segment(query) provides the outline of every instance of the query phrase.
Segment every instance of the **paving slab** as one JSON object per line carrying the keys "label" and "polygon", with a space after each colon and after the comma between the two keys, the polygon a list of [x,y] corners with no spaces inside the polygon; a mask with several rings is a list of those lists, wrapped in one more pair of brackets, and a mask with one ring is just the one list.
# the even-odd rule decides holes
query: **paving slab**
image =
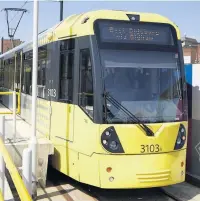
{"label": "paving slab", "polygon": [[[5,185],[4,190],[4,201],[15,201],[11,190],[6,177],[5,176],[4,185]],[[0,182],[2,180],[1,176],[0,178]]]}
{"label": "paving slab", "polygon": [[97,199],[81,191],[75,187],[69,184],[64,184],[66,185],[60,185],[52,186],[44,188],[38,188],[37,193],[37,201],[50,201],[48,200],[57,201],[97,201]]}
{"label": "paving slab", "polygon": [[164,187],[162,188],[165,192],[182,201],[200,201],[200,188],[197,187],[188,183],[184,182],[182,183],[170,186]]}

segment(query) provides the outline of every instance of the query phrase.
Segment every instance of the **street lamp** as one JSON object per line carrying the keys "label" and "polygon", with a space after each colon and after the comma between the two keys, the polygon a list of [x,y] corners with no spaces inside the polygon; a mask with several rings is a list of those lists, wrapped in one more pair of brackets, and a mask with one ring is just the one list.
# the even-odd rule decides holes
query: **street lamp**
{"label": "street lamp", "polygon": [[60,21],[64,20],[63,19],[63,0],[60,0]]}
{"label": "street lamp", "polygon": [[59,2],[60,4],[60,21],[64,20],[63,19],[63,0],[47,0],[45,1],[55,2]]}

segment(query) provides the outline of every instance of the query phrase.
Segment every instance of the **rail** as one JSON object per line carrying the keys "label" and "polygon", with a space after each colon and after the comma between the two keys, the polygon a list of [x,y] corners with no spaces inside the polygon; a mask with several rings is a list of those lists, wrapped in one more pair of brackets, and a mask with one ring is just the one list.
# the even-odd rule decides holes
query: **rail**
{"label": "rail", "polygon": [[[18,194],[21,201],[32,201],[31,192],[31,173],[30,175],[31,169],[30,165],[31,163],[31,155],[30,150],[26,149],[25,148],[24,152],[26,156],[26,161],[27,165],[22,167],[23,172],[22,173],[22,178],[20,175],[9,153],[4,144],[5,136],[5,118],[3,115],[1,119],[2,121],[2,126],[0,134],[0,171],[1,175],[0,190],[0,201],[4,201],[5,171],[5,167],[7,168],[10,174],[12,180],[16,189]],[[12,91],[14,92],[0,92],[0,95],[13,95],[13,111],[9,112],[0,112],[0,114],[13,114],[14,132],[14,141],[15,143],[16,133],[16,114],[20,112],[20,93],[18,92]],[[16,94],[18,97],[18,107],[16,112],[16,110]]]}
{"label": "rail", "polygon": [[[32,201],[32,199],[21,177],[10,156],[1,138],[0,139],[0,152],[2,156],[6,166],[11,176],[13,182],[17,191],[21,201]],[[2,197],[2,193],[0,199],[0,201],[1,201]]]}

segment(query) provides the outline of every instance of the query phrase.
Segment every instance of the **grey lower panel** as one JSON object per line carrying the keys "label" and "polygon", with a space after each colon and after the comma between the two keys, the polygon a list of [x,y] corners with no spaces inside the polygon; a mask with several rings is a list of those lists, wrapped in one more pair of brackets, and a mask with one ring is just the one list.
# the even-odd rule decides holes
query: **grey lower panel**
{"label": "grey lower panel", "polygon": [[32,101],[32,97],[29,95],[21,93],[21,112],[20,116],[24,119],[30,124],[31,124],[31,115],[32,109],[31,111],[32,107],[31,109]]}
{"label": "grey lower panel", "polygon": [[196,176],[194,177],[200,181],[200,120],[196,120],[192,119],[190,122],[189,129],[188,143],[187,154],[187,173],[190,175]]}
{"label": "grey lower panel", "polygon": [[[48,135],[50,134],[50,124],[51,118],[50,113],[51,115],[51,110],[50,101],[45,100],[40,98],[37,98],[37,110],[36,115],[37,125],[37,129],[41,134]],[[27,122],[30,124],[32,123],[32,96],[25,94],[21,93],[21,112],[20,116]]]}
{"label": "grey lower panel", "polygon": [[[37,98],[37,110],[36,115],[37,125],[37,129],[40,133],[45,135],[49,135],[50,133],[51,109],[50,101],[47,101],[43,99],[39,98]],[[21,99],[20,104],[21,106],[20,117],[30,124],[32,123],[32,114],[31,116],[32,110],[32,96],[25,94],[21,93]],[[11,95],[7,95],[3,96],[4,95],[1,96],[2,102],[2,103],[7,107],[12,110],[13,104],[13,96]]]}
{"label": "grey lower panel", "polygon": [[[12,99],[13,101],[13,96],[11,95],[2,95],[2,103],[8,108],[12,110],[13,106],[13,102]],[[12,92],[12,90],[3,90],[1,91],[8,92]]]}

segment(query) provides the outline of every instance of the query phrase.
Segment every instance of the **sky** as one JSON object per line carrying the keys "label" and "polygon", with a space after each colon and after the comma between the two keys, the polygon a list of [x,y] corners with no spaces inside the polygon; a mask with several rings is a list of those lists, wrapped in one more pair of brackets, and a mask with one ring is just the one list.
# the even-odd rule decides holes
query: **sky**
{"label": "sky", "polygon": [[[151,12],[160,14],[167,17],[178,25],[181,31],[181,35],[184,36],[185,34],[189,37],[193,37],[200,41],[200,26],[199,22],[200,16],[200,1],[162,1],[85,1],[82,0],[78,1],[64,1],[64,18],[70,15],[85,12],[92,10],[106,9],[121,10],[140,12]],[[7,8],[21,8],[24,4],[23,8],[28,10],[28,12],[24,14],[15,36],[16,40],[18,38],[23,41],[27,41],[32,39],[33,13],[33,1],[29,0],[24,6],[25,1],[4,1],[0,0],[0,37],[8,38],[6,19],[5,11],[1,11],[2,9]],[[60,11],[59,2],[43,1],[39,1],[39,32],[44,30],[50,28],[59,22],[59,13]],[[16,16],[16,12],[11,12],[13,13],[9,13],[9,19],[11,28],[15,28],[20,16],[19,12]]]}

